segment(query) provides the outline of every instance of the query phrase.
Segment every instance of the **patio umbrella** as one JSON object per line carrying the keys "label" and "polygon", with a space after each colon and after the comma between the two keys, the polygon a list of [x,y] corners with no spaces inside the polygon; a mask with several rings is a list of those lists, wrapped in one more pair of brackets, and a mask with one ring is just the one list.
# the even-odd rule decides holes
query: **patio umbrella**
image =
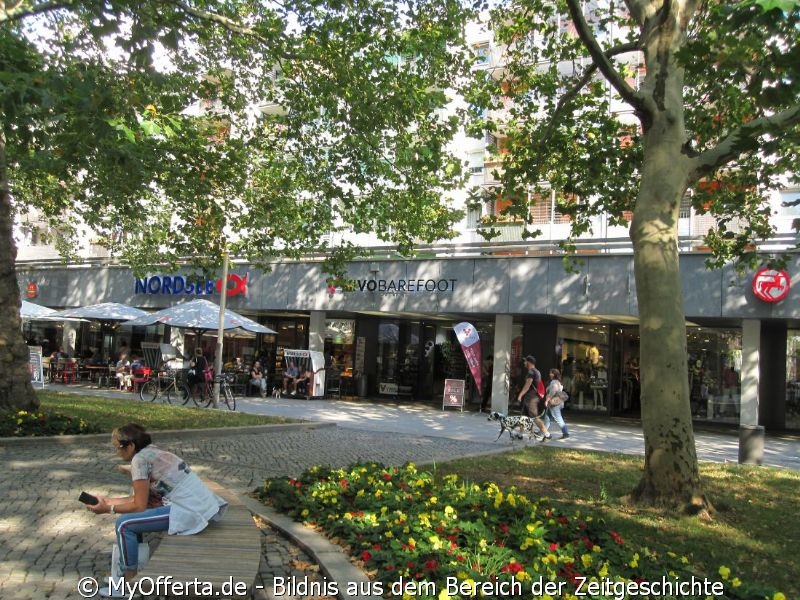
{"label": "patio umbrella", "polygon": [[56,310],[23,300],[21,302],[20,315],[22,319],[32,319],[32,320],[50,317],[57,312]]}
{"label": "patio umbrella", "polygon": [[122,321],[129,321],[148,314],[146,311],[120,303],[108,302],[81,307],[62,310],[49,316],[53,317],[80,318],[105,322]]}
{"label": "patio umbrella", "polygon": [[[161,323],[180,328],[191,329],[197,331],[217,330],[219,326],[220,306],[210,301],[202,299],[197,299],[191,301],[175,305],[130,321],[125,325],[136,326],[143,326]],[[254,333],[276,334],[277,332],[231,310],[225,310],[224,315],[223,329],[227,331],[241,329]]]}

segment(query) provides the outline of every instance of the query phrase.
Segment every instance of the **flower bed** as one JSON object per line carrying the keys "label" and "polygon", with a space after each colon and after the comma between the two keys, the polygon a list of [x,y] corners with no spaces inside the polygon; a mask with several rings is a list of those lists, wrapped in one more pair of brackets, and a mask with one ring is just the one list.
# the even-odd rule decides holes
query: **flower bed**
{"label": "flower bed", "polygon": [[374,580],[375,588],[387,597],[453,599],[477,596],[486,598],[533,597],[545,599],[613,598],[760,599],[785,600],[783,594],[755,587],[739,580],[728,566],[720,566],[717,573],[701,573],[692,567],[691,560],[671,553],[659,554],[629,542],[588,513],[561,514],[545,502],[535,502],[513,489],[503,490],[492,482],[481,486],[465,482],[454,476],[438,478],[411,465],[392,469],[373,462],[344,469],[310,468],[299,479],[274,478],[257,490],[259,497],[281,511],[314,525],[342,544]]}
{"label": "flower bed", "polygon": [[18,437],[96,433],[99,429],[82,419],[75,418],[57,413],[36,412],[20,410],[18,411],[0,411],[0,437]]}

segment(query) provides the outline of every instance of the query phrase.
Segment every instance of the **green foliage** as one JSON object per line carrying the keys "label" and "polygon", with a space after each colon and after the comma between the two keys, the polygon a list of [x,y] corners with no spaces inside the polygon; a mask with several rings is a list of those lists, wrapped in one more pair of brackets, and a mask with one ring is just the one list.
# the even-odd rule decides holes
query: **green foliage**
{"label": "green foliage", "polygon": [[114,0],[106,3],[78,2],[62,8],[22,4],[0,19],[0,91],[9,180],[18,212],[41,211],[64,248],[75,248],[75,229],[83,219],[114,252],[141,272],[156,263],[176,264],[190,256],[196,268],[208,272],[219,266],[224,250],[261,263],[276,255],[295,257],[310,250],[327,256],[334,274],[353,251],[335,237],[342,230],[374,233],[408,255],[416,243],[451,237],[453,224],[463,214],[448,204],[447,192],[459,186],[466,174],[447,146],[459,126],[458,119],[442,116],[450,98],[446,90],[468,73],[470,58],[461,38],[468,12],[456,0],[426,0],[407,5],[386,0],[257,2],[138,2]]}
{"label": "green foliage", "polygon": [[81,419],[54,412],[42,411],[38,412],[21,411],[0,411],[0,437],[20,437],[66,435],[96,433],[100,431],[98,427]]}
{"label": "green foliage", "polygon": [[[371,463],[340,469],[313,467],[297,478],[273,478],[256,491],[259,498],[291,516],[324,530],[326,534],[340,541],[386,591],[402,577],[405,581],[436,586],[412,595],[422,598],[466,598],[469,594],[447,594],[444,583],[450,577],[469,588],[477,582],[520,582],[524,598],[536,582],[559,582],[564,586],[558,594],[533,594],[541,597],[572,598],[586,594],[586,588],[578,588],[583,578],[609,582],[617,588],[590,596],[594,598],[619,597],[621,587],[635,582],[688,581],[693,577],[706,578],[719,584],[725,592],[714,597],[732,599],[779,598],[783,595],[743,582],[729,566],[719,565],[714,573],[702,573],[686,558],[671,552],[660,552],[626,540],[590,511],[580,509],[570,513],[554,508],[548,499],[533,500],[513,487],[504,489],[491,481],[482,485],[472,484],[454,475],[439,477],[408,464],[400,468]],[[670,598],[678,595],[650,593],[638,596],[645,598]],[[680,598],[706,598],[706,594],[689,593]],[[480,594],[492,598],[509,597],[507,593]]]}
{"label": "green foliage", "polygon": [[[719,222],[708,234],[707,244],[715,253],[708,266],[717,267],[734,258],[749,266],[757,257],[745,249],[773,234],[767,193],[798,182],[800,102],[800,48],[797,33],[800,22],[800,5],[796,2],[710,2],[696,6],[682,2],[671,6],[683,19],[679,33],[665,35],[659,45],[647,43],[664,34],[648,19],[644,2],[592,7],[583,16],[589,24],[588,32],[581,36],[566,2],[508,0],[493,12],[493,28],[498,42],[508,45],[506,68],[486,73],[470,89],[472,132],[500,128],[507,139],[502,156],[501,189],[491,191],[513,202],[504,212],[531,223],[531,205],[554,189],[563,195],[557,210],[571,218],[573,238],[591,230],[592,218],[605,213],[611,225],[624,225],[637,206],[648,152],[655,148],[650,129],[654,107],[673,112],[675,121],[685,120],[685,138],[669,140],[679,156],[698,160],[679,185],[689,195],[696,210],[713,214]],[[497,124],[487,110],[510,104],[508,118]],[[596,42],[612,73],[601,72],[599,60],[589,49]],[[678,76],[683,84],[665,93],[665,83]],[[660,99],[675,92],[684,96],[670,98],[666,109]]]}

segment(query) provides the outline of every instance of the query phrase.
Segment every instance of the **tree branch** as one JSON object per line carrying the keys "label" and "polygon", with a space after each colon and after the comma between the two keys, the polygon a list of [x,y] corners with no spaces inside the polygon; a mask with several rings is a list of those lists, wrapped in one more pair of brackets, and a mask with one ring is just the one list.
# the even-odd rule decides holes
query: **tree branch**
{"label": "tree branch", "polygon": [[3,2],[2,10],[0,12],[0,25],[21,20],[28,17],[64,9],[72,8],[78,3],[74,0],[56,0],[51,2],[46,2],[31,7],[23,6],[23,2],[16,2],[14,6],[9,7],[7,2]]}
{"label": "tree branch", "polygon": [[620,95],[625,102],[631,105],[638,114],[644,113],[645,104],[644,98],[629,86],[616,70],[608,55],[602,50],[584,17],[579,0],[567,0],[567,4],[570,15],[579,37],[584,44],[597,68]]}
{"label": "tree branch", "polygon": [[742,154],[757,147],[756,138],[766,134],[778,134],[789,127],[800,124],[800,103],[771,116],[762,117],[748,122],[731,132],[714,147],[701,153],[692,159],[691,170],[696,180],[705,175],[714,171],[735,159]]}
{"label": "tree branch", "polygon": [[[555,109],[553,115],[553,121],[557,121],[557,118],[568,105],[589,82],[594,74],[599,68],[598,64],[593,61],[575,85],[561,96]],[[603,54],[607,59],[617,55],[639,50],[640,46],[636,43],[631,42],[619,45],[609,50]]]}

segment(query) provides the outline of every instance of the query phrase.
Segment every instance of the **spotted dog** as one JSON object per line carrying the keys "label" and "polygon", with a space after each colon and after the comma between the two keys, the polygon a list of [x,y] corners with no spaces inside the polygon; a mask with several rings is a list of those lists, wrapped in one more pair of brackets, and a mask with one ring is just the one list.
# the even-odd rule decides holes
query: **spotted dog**
{"label": "spotted dog", "polygon": [[508,431],[511,441],[515,439],[521,440],[524,436],[524,432],[528,432],[529,438],[534,438],[539,439],[538,429],[535,424],[532,418],[525,416],[508,416],[497,411],[492,411],[488,417],[488,421],[498,421],[500,424],[500,432],[495,441],[499,440],[504,432]]}
{"label": "spotted dog", "polygon": [[273,387],[272,393],[272,397],[277,399],[282,397],[283,390],[281,387],[277,385]]}

